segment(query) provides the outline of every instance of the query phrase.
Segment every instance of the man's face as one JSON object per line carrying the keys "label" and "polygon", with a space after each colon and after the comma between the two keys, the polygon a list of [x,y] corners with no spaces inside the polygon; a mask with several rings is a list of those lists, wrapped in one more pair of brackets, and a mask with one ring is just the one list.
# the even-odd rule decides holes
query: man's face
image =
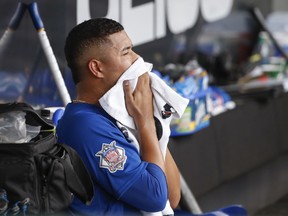
{"label": "man's face", "polygon": [[105,51],[105,59],[102,61],[103,65],[103,73],[105,77],[105,81],[110,87],[114,86],[119,78],[123,73],[127,69],[132,65],[135,60],[139,57],[132,49],[133,46],[131,41],[125,31],[121,31],[113,34],[108,37],[110,40],[112,44],[112,46],[109,45]]}

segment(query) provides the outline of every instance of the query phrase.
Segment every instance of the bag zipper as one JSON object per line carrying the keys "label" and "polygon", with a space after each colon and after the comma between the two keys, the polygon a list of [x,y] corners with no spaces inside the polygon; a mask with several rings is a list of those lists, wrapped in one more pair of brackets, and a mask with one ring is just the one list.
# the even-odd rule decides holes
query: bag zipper
{"label": "bag zipper", "polygon": [[42,206],[41,200],[39,196],[39,193],[37,192],[41,191],[41,178],[38,173],[37,171],[38,169],[37,165],[35,165],[36,170],[35,174],[36,172],[35,180],[36,178],[35,184],[35,188],[36,188],[35,192],[36,204],[38,206],[36,206],[38,213],[41,213],[41,204]]}

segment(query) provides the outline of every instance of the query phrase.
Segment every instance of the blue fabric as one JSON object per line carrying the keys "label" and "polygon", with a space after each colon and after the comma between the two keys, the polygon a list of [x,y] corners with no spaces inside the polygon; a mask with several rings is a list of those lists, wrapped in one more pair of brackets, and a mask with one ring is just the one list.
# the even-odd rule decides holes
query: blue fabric
{"label": "blue fabric", "polygon": [[72,103],[68,104],[62,117],[59,121],[56,129],[59,142],[69,145],[77,151],[91,174],[91,177],[94,183],[94,197],[90,206],[86,206],[75,198],[70,208],[72,212],[90,215],[126,215],[138,213],[140,209],[147,211],[159,211],[163,209],[166,203],[168,195],[167,184],[164,172],[158,166],[142,161],[137,150],[132,144],[127,141],[122,133],[116,125],[115,120],[108,115],[104,110],[93,105],[82,103]]}
{"label": "blue fabric", "polygon": [[246,209],[241,205],[229,205],[214,211],[202,213],[203,214],[193,214],[184,210],[180,209],[174,209],[174,212],[175,216],[219,216],[222,212],[222,215],[231,216],[248,216],[248,213]]}

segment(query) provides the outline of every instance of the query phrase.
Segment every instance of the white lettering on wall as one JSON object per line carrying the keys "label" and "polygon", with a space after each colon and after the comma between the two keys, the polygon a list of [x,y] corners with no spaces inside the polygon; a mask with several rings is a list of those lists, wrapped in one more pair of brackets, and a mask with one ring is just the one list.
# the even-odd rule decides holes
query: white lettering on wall
{"label": "white lettering on wall", "polygon": [[201,10],[203,18],[208,22],[212,22],[218,20],[227,16],[230,12],[232,8],[233,4],[233,0],[216,0],[218,1],[212,0],[200,0],[201,6]]}
{"label": "white lettering on wall", "polygon": [[[166,36],[166,31],[165,10],[165,1],[167,0],[156,0],[155,3],[155,8],[156,8],[154,16],[155,16],[155,21],[156,21],[154,25],[155,33],[155,39],[161,38]],[[156,17],[155,15],[156,14]]]}
{"label": "white lettering on wall", "polygon": [[[186,31],[194,26],[197,20],[200,10],[204,19],[208,22],[212,22],[226,17],[230,12],[232,8],[234,0],[157,0],[133,7],[132,6],[132,0],[108,0],[108,7],[106,17],[111,18],[118,21],[122,24],[129,35],[135,46],[143,44],[166,36],[167,32],[166,25],[173,34],[178,34]],[[94,9],[90,7],[90,0],[77,0],[76,7],[76,12],[77,24],[82,22],[91,18],[91,14],[90,11]]]}
{"label": "white lettering on wall", "polygon": [[154,25],[154,13],[153,15],[154,7],[154,3],[152,2],[147,3],[140,6],[134,7],[132,7],[132,0],[127,0],[123,1],[120,2],[122,2],[121,11],[121,16],[120,20],[125,29],[132,40],[134,45],[135,45],[151,41],[155,40],[154,39],[154,33],[153,29]]}
{"label": "white lettering on wall", "polygon": [[81,23],[82,22],[91,18],[90,11],[90,5],[89,0],[77,0],[76,5],[76,14],[77,24]]}
{"label": "white lettering on wall", "polygon": [[117,1],[113,0],[113,1],[109,0],[108,7],[108,11],[106,17],[108,17],[117,21],[120,21],[119,9],[120,5],[119,0],[115,0]]}
{"label": "white lettering on wall", "polygon": [[188,29],[192,28],[195,24],[197,20],[199,11],[199,1],[197,0],[167,0],[167,20],[169,28],[172,33],[177,34],[183,32]]}

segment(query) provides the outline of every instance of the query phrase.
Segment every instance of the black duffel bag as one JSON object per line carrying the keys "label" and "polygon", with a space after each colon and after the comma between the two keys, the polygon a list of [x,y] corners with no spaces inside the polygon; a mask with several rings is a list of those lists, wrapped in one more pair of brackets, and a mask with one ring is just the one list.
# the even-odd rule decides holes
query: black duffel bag
{"label": "black duffel bag", "polygon": [[[57,138],[55,134],[55,127],[49,120],[44,118],[34,109],[29,105],[25,103],[16,103],[10,103],[0,104],[0,182],[0,215],[33,214],[65,213],[73,198],[73,196],[77,196],[81,201],[89,205],[93,197],[93,185],[90,177],[82,161],[78,155],[73,149],[66,145],[57,143]],[[5,121],[11,121],[11,115],[14,122],[19,113],[25,116],[24,124],[30,127],[39,129],[39,133],[24,143],[20,138],[16,143],[12,138],[12,142],[6,141],[5,138],[19,133],[18,128],[23,128],[23,120],[19,123],[19,118],[12,124],[6,124]],[[16,127],[11,129],[11,125]]]}

